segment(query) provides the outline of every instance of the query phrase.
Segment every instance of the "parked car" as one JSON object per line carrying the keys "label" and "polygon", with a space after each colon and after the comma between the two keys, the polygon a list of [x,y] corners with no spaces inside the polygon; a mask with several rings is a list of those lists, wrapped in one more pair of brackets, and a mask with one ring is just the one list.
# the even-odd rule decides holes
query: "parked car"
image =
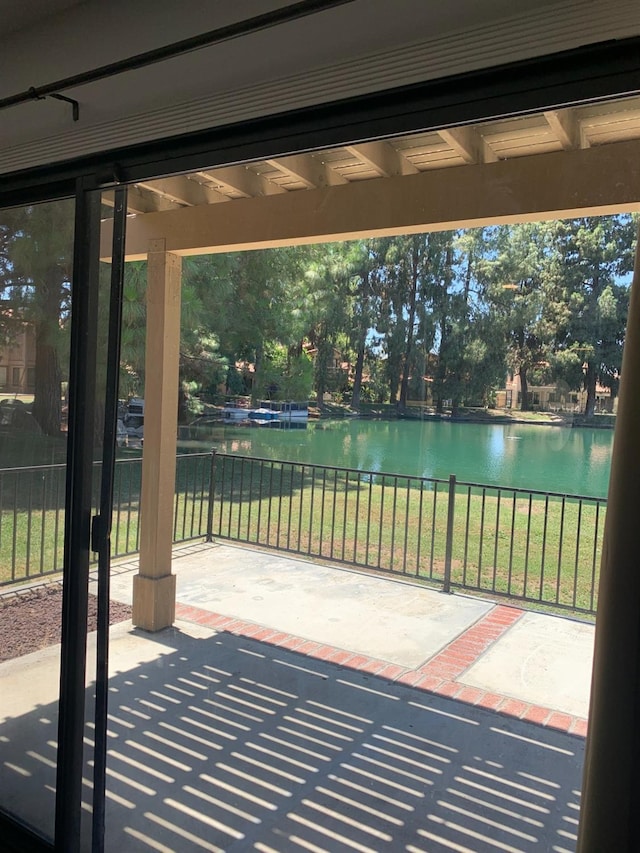
{"label": "parked car", "polygon": [[41,433],[41,428],[33,416],[29,408],[22,400],[15,398],[7,398],[0,400],[0,430],[4,432],[14,432]]}
{"label": "parked car", "polygon": [[139,441],[143,441],[144,423],[144,399],[136,397],[132,397],[129,401],[126,407],[126,411],[122,420],[123,426],[126,431],[128,438]]}

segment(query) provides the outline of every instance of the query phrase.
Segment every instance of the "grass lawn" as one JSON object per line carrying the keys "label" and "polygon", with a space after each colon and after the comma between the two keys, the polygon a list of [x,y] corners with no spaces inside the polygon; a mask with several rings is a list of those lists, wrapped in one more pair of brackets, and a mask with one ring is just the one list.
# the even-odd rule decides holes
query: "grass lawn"
{"label": "grass lawn", "polygon": [[[323,560],[352,564],[441,584],[445,575],[449,498],[449,482],[359,473],[218,455],[215,471],[212,532],[215,537],[280,549]],[[553,498],[491,487],[456,486],[451,541],[451,583],[455,586],[583,611],[594,611],[606,504],[590,499]],[[64,516],[64,466],[54,469],[2,473],[0,480],[0,584],[30,578],[61,569]],[[205,536],[207,527],[210,455],[178,457],[173,535],[176,542]],[[117,557],[138,551],[141,465],[139,459],[121,460],[116,467],[111,553]]]}

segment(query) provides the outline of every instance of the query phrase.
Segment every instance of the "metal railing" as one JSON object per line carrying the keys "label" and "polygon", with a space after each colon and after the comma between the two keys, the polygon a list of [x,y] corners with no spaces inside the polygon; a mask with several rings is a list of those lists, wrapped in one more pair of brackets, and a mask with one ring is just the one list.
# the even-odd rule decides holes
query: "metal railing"
{"label": "metal railing", "polygon": [[212,458],[212,489],[206,538],[226,539],[438,583],[446,592],[454,588],[473,590],[585,613],[596,613],[597,587],[606,499],[456,481],[453,475],[447,480],[271,460],[216,454]]}
{"label": "metal railing", "polygon": [[[63,559],[65,481],[66,465],[58,464],[0,470],[0,586],[47,576],[61,571]],[[211,453],[180,455],[176,457],[176,488],[174,508],[173,541],[177,543],[205,537],[211,466]],[[117,460],[115,469],[111,542],[113,558],[135,554],[139,549],[139,528],[142,463],[141,458]],[[94,463],[94,506],[97,512],[101,464]]]}
{"label": "metal railing", "polygon": [[[213,453],[184,454],[177,457],[173,542],[182,542],[201,538],[229,540],[428,581],[449,591],[453,588],[473,590],[585,613],[596,613],[597,587],[606,499],[456,481],[455,475],[446,480]],[[0,470],[0,585],[52,574],[62,567],[65,465]],[[116,462],[111,554],[116,558],[139,551],[141,459],[129,459]],[[96,464],[96,498],[100,465]]]}

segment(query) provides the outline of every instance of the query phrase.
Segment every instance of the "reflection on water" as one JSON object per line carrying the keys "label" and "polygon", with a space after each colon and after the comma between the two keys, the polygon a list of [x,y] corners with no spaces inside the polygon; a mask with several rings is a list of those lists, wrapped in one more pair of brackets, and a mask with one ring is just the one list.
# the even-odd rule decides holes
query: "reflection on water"
{"label": "reflection on water", "polygon": [[502,464],[503,460],[512,456],[515,451],[515,442],[516,436],[506,436],[504,430],[498,425],[489,426],[488,445],[487,470],[494,481],[499,481]]}
{"label": "reflection on water", "polygon": [[444,421],[383,421],[348,419],[350,420],[310,422],[306,430],[268,430],[221,426],[211,427],[200,443],[190,442],[190,448],[207,449],[213,447],[222,452],[344,467],[447,479],[451,473],[463,481],[603,497],[607,494],[613,431],[609,430],[552,427],[537,425],[508,425],[451,423]]}

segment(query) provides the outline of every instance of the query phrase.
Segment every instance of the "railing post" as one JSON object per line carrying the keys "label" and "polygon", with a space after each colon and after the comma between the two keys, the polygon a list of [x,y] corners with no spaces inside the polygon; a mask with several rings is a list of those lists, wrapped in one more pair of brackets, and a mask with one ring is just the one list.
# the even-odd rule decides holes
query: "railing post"
{"label": "railing post", "polygon": [[215,481],[215,473],[216,451],[214,447],[211,452],[210,465],[209,495],[208,502],[207,521],[206,542],[213,542],[213,508]]}
{"label": "railing post", "polygon": [[451,579],[452,557],[454,521],[456,482],[456,475],[449,475],[448,505],[447,526],[446,536],[445,559],[444,570],[443,593],[451,593]]}

